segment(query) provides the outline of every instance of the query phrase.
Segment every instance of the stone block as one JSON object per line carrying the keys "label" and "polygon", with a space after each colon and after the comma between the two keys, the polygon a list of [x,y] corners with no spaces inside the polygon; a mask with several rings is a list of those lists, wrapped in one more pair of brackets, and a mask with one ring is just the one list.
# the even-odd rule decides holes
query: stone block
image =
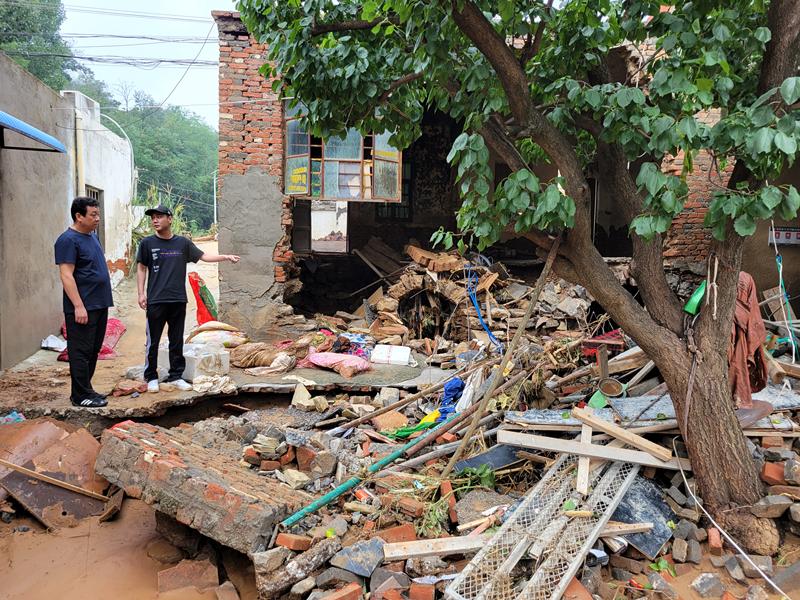
{"label": "stone block", "polygon": [[800,486],[800,460],[796,459],[793,459],[786,462],[784,466],[784,478],[788,484],[798,486]]}
{"label": "stone block", "polygon": [[710,557],[710,561],[712,565],[716,568],[723,568],[726,562],[732,555],[725,553],[727,554],[719,555],[720,556],[712,555]]}
{"label": "stone block", "polygon": [[800,523],[800,502],[795,502],[789,509],[789,515],[791,520],[796,523]]}
{"label": "stone block", "polygon": [[635,574],[639,574],[643,572],[646,566],[642,562],[621,556],[611,555],[609,560],[611,566],[627,570]]}
{"label": "stone block", "polygon": [[746,580],[744,573],[739,564],[735,556],[731,556],[731,557],[727,559],[724,565],[730,576],[736,581],[743,584]]}
{"label": "stone block", "polygon": [[719,576],[713,573],[702,573],[692,582],[691,587],[703,598],[720,598],[725,591],[725,588]]}
{"label": "stone block", "polygon": [[373,538],[369,540],[358,542],[348,547],[341,549],[330,561],[331,565],[344,569],[363,577],[370,577],[375,568],[383,562],[383,548],[384,542],[379,538]]}
{"label": "stone block", "polygon": [[749,587],[746,593],[745,600],[768,600],[769,596],[765,590],[762,586],[758,584],[754,584]]}
{"label": "stone block", "polygon": [[315,457],[311,460],[309,473],[313,479],[317,479],[331,475],[335,472],[338,462],[336,458],[331,452],[323,450],[318,452]]}
{"label": "stone block", "polygon": [[615,567],[611,567],[611,572],[613,579],[619,581],[626,582],[633,578],[634,574],[627,570]]}
{"label": "stone block", "polygon": [[784,463],[773,463],[765,462],[762,467],[760,476],[762,480],[769,485],[786,485],[787,483],[784,474]]}
{"label": "stone block", "polygon": [[295,552],[303,552],[309,549],[312,544],[312,539],[307,536],[281,532],[283,533],[279,533],[275,541],[276,545],[284,547]]}
{"label": "stone block", "polygon": [[336,567],[330,567],[316,577],[316,586],[323,589],[337,588],[350,583],[356,583],[360,585],[362,582],[362,578],[355,574],[343,569]]}
{"label": "stone block", "polygon": [[764,457],[766,461],[773,462],[777,462],[788,461],[797,459],[797,454],[791,450],[781,447],[779,448],[768,448],[764,450]]}
{"label": "stone block", "polygon": [[[373,572],[370,578],[370,584],[369,589],[373,594],[379,590],[384,591],[395,588],[404,590],[408,588],[410,584],[410,579],[405,573],[389,570],[384,568],[378,567]],[[388,580],[394,580],[394,585],[386,588],[383,587]]]}
{"label": "stone block", "polygon": [[685,540],[689,539],[692,533],[697,527],[691,522],[685,519],[681,519],[678,523],[673,531],[673,537],[677,539]]}
{"label": "stone block", "polygon": [[708,536],[706,529],[704,528],[695,527],[689,536],[689,539],[692,539],[698,542],[704,542],[707,540]]}
{"label": "stone block", "polygon": [[678,595],[675,589],[658,573],[652,573],[648,575],[648,581],[651,585],[651,589],[655,591],[661,599],[667,598],[671,600],[678,600]]}
{"label": "stone block", "polygon": [[700,564],[703,556],[702,548],[699,542],[695,540],[688,540],[688,548],[686,560],[689,562],[696,564]]}
{"label": "stone block", "polygon": [[283,566],[288,559],[292,556],[292,552],[288,548],[281,546],[276,547],[266,551],[253,553],[251,556],[254,565],[255,571],[262,575],[269,574]]}
{"label": "stone block", "polygon": [[317,412],[323,413],[328,410],[329,406],[328,399],[323,395],[313,396],[312,401]]}
{"label": "stone block", "polygon": [[682,506],[687,504],[687,498],[678,488],[673,485],[665,491],[677,504]]}
{"label": "stone block", "polygon": [[687,558],[688,548],[688,542],[681,538],[677,538],[673,540],[672,550],[672,554],[673,560],[677,563],[682,563],[686,562]]}
{"label": "stone block", "polygon": [[784,496],[770,495],[761,499],[750,508],[752,514],[758,517],[775,519],[781,517],[792,504],[792,500]]}
{"label": "stone block", "polygon": [[292,469],[285,469],[282,473],[284,481],[294,490],[298,490],[303,488],[312,480],[309,476],[300,471]]}
{"label": "stone block", "polygon": [[219,586],[219,577],[217,567],[208,560],[192,560],[184,559],[178,565],[158,571],[158,593],[163,593],[182,588],[194,587],[201,591]]}
{"label": "stone block", "polygon": [[381,530],[376,534],[387,543],[405,542],[416,540],[417,538],[416,532],[412,523],[406,523],[397,526]]}
{"label": "stone block", "polygon": [[398,388],[386,387],[382,387],[378,395],[378,399],[382,407],[386,407],[392,405],[400,400],[400,391]]}
{"label": "stone block", "polygon": [[392,431],[405,426],[408,424],[408,418],[403,414],[396,410],[392,410],[376,416],[371,419],[371,423],[377,432],[387,431]]}
{"label": "stone block", "polygon": [[[748,555],[751,561],[768,576],[772,576],[774,572],[772,559],[770,556],[752,555]],[[742,556],[737,556],[740,565],[745,576],[749,578],[759,578],[761,576],[756,568]]]}
{"label": "stone block", "polygon": [[294,584],[290,589],[290,594],[301,597],[304,596],[313,590],[316,584],[314,577],[310,576]]}
{"label": "stone block", "polygon": [[298,383],[295,388],[291,403],[296,409],[306,412],[311,412],[316,410],[316,406],[307,388],[302,383]]}

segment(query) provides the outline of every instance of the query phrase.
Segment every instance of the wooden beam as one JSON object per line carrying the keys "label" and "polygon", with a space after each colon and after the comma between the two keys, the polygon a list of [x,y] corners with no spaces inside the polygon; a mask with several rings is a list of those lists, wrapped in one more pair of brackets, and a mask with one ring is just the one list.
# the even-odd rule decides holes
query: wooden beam
{"label": "wooden beam", "polygon": [[644,451],[663,461],[669,461],[672,457],[672,453],[669,449],[659,445],[612,423],[599,418],[587,411],[576,407],[572,411],[572,415],[583,423],[593,428],[613,436],[623,441],[627,444]]}
{"label": "wooden beam", "polygon": [[446,538],[419,540],[406,542],[388,543],[383,546],[384,562],[392,562],[416,557],[437,556],[443,556],[476,552],[486,545],[493,535],[482,535],[480,536],[457,536]]}
{"label": "wooden beam", "polygon": [[620,448],[609,448],[605,446],[589,445],[574,441],[501,430],[497,434],[498,443],[549,451],[569,453],[584,456],[622,462],[626,462],[659,468],[674,470],[681,468],[685,470],[691,470],[691,464],[688,459],[674,458],[666,463],[645,452]]}
{"label": "wooden beam", "polygon": [[94,492],[54,478],[43,474],[9,462],[0,458],[0,465],[32,478],[48,483],[52,485],[102,501],[109,501],[109,497]]}

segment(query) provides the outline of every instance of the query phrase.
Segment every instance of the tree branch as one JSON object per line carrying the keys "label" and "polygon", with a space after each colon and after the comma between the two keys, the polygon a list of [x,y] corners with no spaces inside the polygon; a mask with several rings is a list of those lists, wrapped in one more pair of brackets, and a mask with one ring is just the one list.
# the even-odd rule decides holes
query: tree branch
{"label": "tree branch", "polygon": [[324,35],[325,33],[360,30],[366,30],[371,29],[377,25],[386,22],[396,25],[400,23],[398,17],[384,17],[370,21],[358,20],[338,21],[340,22],[314,24],[310,30],[312,36]]}
{"label": "tree branch", "polygon": [[[527,43],[527,42],[520,59],[520,63],[523,67],[534,55],[538,54],[541,44],[543,33],[545,26],[545,21],[543,17],[539,23],[535,32],[532,43]],[[547,0],[546,9],[548,13],[551,10],[554,0]],[[527,40],[530,41],[530,36]]]}
{"label": "tree branch", "polygon": [[[668,284],[663,263],[663,242],[661,234],[657,236],[649,243],[633,232],[631,236],[633,248],[632,272],[649,312],[658,323],[679,335],[682,333],[682,310],[679,300]],[[629,171],[628,162],[617,145],[598,143],[599,178],[606,192],[616,198],[622,210],[626,223],[630,224],[642,211],[642,199]]]}
{"label": "tree branch", "polygon": [[419,72],[405,75],[392,82],[379,98],[377,104],[381,104],[389,98],[394,91],[406,84],[414,81],[423,77],[423,73]]}

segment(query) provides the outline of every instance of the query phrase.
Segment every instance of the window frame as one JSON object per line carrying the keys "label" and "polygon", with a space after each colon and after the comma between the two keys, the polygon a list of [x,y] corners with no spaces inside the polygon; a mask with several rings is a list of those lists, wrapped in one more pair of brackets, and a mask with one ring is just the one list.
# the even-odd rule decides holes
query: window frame
{"label": "window frame", "polygon": [[[326,147],[329,142],[313,136],[304,128],[307,152],[298,154],[289,154],[289,123],[299,120],[305,113],[296,106],[293,114],[289,114],[288,106],[289,100],[285,100],[283,106],[283,137],[284,143],[283,172],[284,180],[283,191],[284,195],[295,198],[312,200],[327,201],[403,203],[403,152],[397,148],[397,160],[375,157],[375,133],[365,136],[358,132],[360,140],[359,158],[326,158]],[[340,163],[358,164],[359,195],[355,197],[349,196],[342,197],[326,195],[325,184],[325,164],[333,161]],[[376,162],[396,165],[396,180],[397,197],[375,194],[375,166]],[[305,189],[292,189],[291,175],[288,168],[290,159],[307,158]],[[319,195],[314,195],[314,177],[318,175]],[[319,172],[314,171],[314,162],[319,162]],[[313,150],[319,148],[320,157],[315,157]],[[371,145],[366,144],[367,138],[371,139]],[[368,148],[369,158],[365,157]]]}

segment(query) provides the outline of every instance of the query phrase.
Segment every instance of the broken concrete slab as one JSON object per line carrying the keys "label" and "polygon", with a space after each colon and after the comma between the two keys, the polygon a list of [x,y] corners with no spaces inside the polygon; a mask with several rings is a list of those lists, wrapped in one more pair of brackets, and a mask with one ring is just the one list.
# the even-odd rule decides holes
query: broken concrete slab
{"label": "broken concrete slab", "polygon": [[784,466],[784,480],[791,485],[800,486],[800,459],[793,459],[786,462]]}
{"label": "broken concrete slab", "polygon": [[730,576],[736,581],[743,584],[746,580],[744,573],[738,562],[737,558],[735,556],[731,556],[725,561],[724,565]]}
{"label": "broken concrete slab", "polygon": [[279,546],[262,552],[254,552],[251,556],[256,572],[263,576],[273,572],[282,567],[285,563],[293,554],[291,550],[283,546]]}
{"label": "broken concrete slab", "polygon": [[482,489],[476,489],[467,493],[456,503],[455,510],[457,514],[459,523],[467,523],[482,518],[482,513],[490,508],[501,505],[509,505],[513,502],[509,496],[502,495],[492,490]]}
{"label": "broken concrete slab", "polygon": [[775,519],[781,517],[792,504],[792,500],[783,496],[770,495],[761,499],[750,508],[752,514],[758,517]]}
{"label": "broken concrete slab", "polygon": [[650,573],[648,576],[648,581],[651,585],[651,589],[658,593],[661,598],[668,598],[671,600],[678,600],[678,595],[675,589],[658,573]]}
{"label": "broken concrete slab", "polygon": [[377,398],[382,407],[386,407],[392,405],[400,400],[400,389],[386,386],[381,388]]}
{"label": "broken concrete slab", "polygon": [[317,576],[316,581],[317,587],[324,589],[329,589],[341,587],[350,583],[356,583],[360,585],[363,581],[361,577],[344,569],[337,567],[330,567]]}
{"label": "broken concrete slab", "polygon": [[341,550],[331,559],[330,564],[337,567],[341,568],[363,577],[370,577],[372,573],[383,561],[384,556],[383,551],[384,540],[377,538],[373,538],[366,541],[358,542]]}
{"label": "broken concrete slab", "polygon": [[306,577],[306,578],[294,584],[290,589],[290,594],[297,596],[303,596],[309,593],[316,586],[316,582],[314,577]]}
{"label": "broken concrete slab", "polygon": [[725,591],[725,587],[718,575],[711,573],[701,573],[691,584],[692,588],[703,598],[718,598],[722,596]]}
{"label": "broken concrete slab", "polygon": [[370,578],[370,592],[374,593],[383,586],[386,581],[390,579],[394,579],[396,583],[395,587],[401,589],[407,589],[410,585],[410,578],[404,573],[394,571],[380,567],[378,567],[373,572]]}
{"label": "broken concrete slab", "polygon": [[769,596],[762,586],[758,584],[754,584],[749,587],[746,593],[745,600],[768,600]]}
{"label": "broken concrete slab", "polygon": [[95,470],[111,482],[123,488],[129,496],[140,498],[160,511],[222,544],[247,554],[265,549],[275,525],[287,516],[313,500],[311,496],[274,481],[260,477],[253,471],[240,468],[212,447],[208,448],[193,443],[190,435],[180,428],[170,430],[144,423],[124,422],[104,432]]}
{"label": "broken concrete slab", "polygon": [[688,544],[686,560],[689,562],[696,564],[700,564],[702,560],[703,555],[701,546],[699,542],[695,540],[689,540],[687,544]]}
{"label": "broken concrete slab", "polygon": [[337,538],[330,538],[320,542],[305,552],[294,557],[282,567],[265,576],[256,571],[256,584],[260,598],[273,598],[282,597],[281,594],[296,583],[306,578],[323,565],[342,547]]}
{"label": "broken concrete slab", "polygon": [[688,544],[685,539],[680,538],[676,538],[673,542],[672,549],[672,554],[673,560],[677,563],[682,563],[686,562],[687,558],[688,548]]}
{"label": "broken concrete slab", "polygon": [[792,460],[798,458],[797,454],[791,450],[781,447],[780,448],[774,447],[764,448],[763,453],[765,460],[772,462],[778,462]]}

